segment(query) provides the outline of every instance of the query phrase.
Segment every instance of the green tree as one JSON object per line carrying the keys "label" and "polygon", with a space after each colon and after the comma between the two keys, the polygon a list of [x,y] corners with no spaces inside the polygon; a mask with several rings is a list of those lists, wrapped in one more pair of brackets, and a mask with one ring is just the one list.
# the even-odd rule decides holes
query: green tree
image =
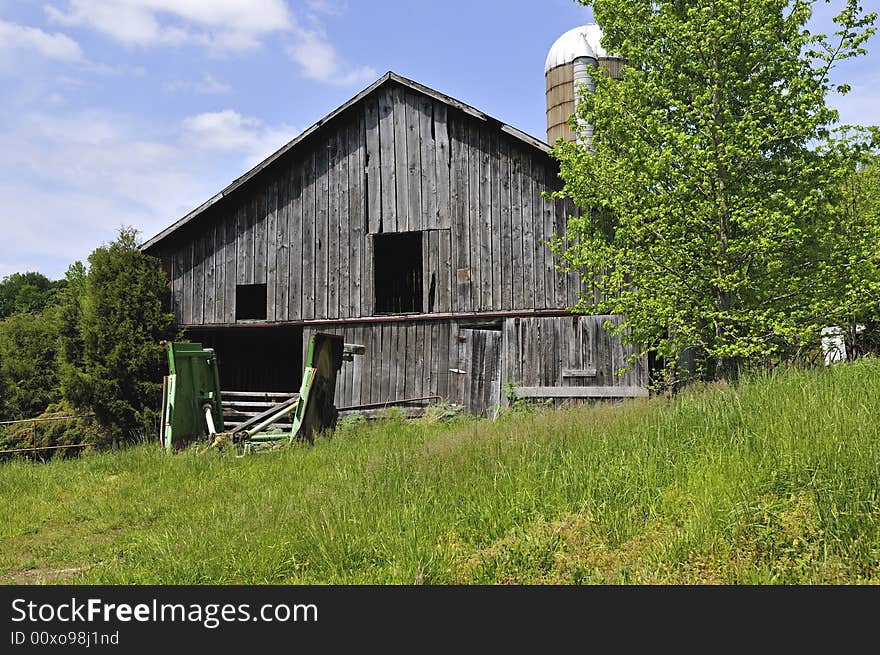
{"label": "green tree", "polygon": [[62,388],[65,399],[79,409],[93,412],[100,427],[115,443],[127,441],[154,430],[159,410],[164,359],[160,340],[176,338],[177,330],[173,314],[167,311],[170,301],[164,275],[157,260],[138,251],[135,229],[123,228],[114,242],[96,249],[88,258],[89,265],[87,273],[75,266],[67,273],[71,288],[79,291],[66,295],[61,311],[61,360]]}
{"label": "green tree", "polygon": [[55,302],[57,294],[66,284],[64,280],[58,281],[53,281],[38,272],[27,272],[23,273],[14,273],[3,278],[0,282],[0,320],[16,312],[38,312]]}
{"label": "green tree", "polygon": [[0,321],[0,419],[5,420],[15,420],[35,417],[45,410],[47,406],[60,400],[59,385],[56,361],[57,345],[57,322],[54,307],[39,313],[17,313]]}
{"label": "green tree", "polygon": [[[849,0],[836,20],[839,29],[833,37],[811,34],[806,27],[816,0],[594,0],[594,13],[604,32],[603,47],[626,58],[620,82],[597,74],[595,95],[585,95],[571,124],[591,123],[596,129],[591,147],[561,142],[554,148],[565,184],[563,192],[583,210],[568,226],[569,248],[556,239],[554,247],[566,266],[579,271],[603,292],[606,300],[593,308],[591,296],[580,299],[576,309],[625,314],[621,330],[626,341],[654,349],[670,362],[687,348],[697,353],[707,377],[734,377],[742,362],[767,357],[790,356],[816,341],[819,328],[858,314],[871,299],[859,293],[873,288],[860,278],[845,248],[829,253],[833,235],[848,231],[847,215],[839,210],[841,182],[853,169],[853,157],[860,152],[852,140],[844,148],[830,138],[839,115],[826,103],[833,86],[829,74],[839,60],[862,55],[876,16],[864,14],[856,0]],[[830,299],[824,295],[845,278],[854,292]]]}

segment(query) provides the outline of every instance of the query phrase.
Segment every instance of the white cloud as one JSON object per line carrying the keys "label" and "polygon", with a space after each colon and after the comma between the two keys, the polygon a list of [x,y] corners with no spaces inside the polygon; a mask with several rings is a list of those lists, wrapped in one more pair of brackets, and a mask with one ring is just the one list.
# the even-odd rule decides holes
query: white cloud
{"label": "white cloud", "polygon": [[243,50],[258,47],[262,37],[274,32],[291,30],[295,24],[284,0],[67,0],[62,9],[54,4],[45,6],[46,15],[52,20],[62,24],[88,27],[106,35],[125,45],[147,47],[180,45],[194,43],[220,50]]}
{"label": "white cloud", "polygon": [[0,20],[0,50],[7,49],[18,49],[34,51],[47,58],[68,62],[80,62],[84,60],[83,52],[77,42],[61,32],[49,33],[40,29]]}
{"label": "white cloud", "polygon": [[61,277],[69,264],[85,257],[103,242],[113,240],[120,225],[130,225],[142,231],[141,237],[149,238],[215,194],[220,189],[289,140],[295,132],[287,126],[272,126],[230,110],[193,116],[177,129],[151,124],[134,116],[104,111],[54,112],[45,105],[41,111],[28,113],[0,127],[0,223],[5,238],[0,239],[0,276],[19,270],[38,270],[51,277]]}
{"label": "white cloud", "polygon": [[323,34],[316,30],[298,32],[297,40],[288,49],[288,53],[292,60],[300,66],[303,74],[307,78],[321,82],[343,86],[362,84],[372,81],[378,76],[375,69],[367,66],[348,68],[343,65],[333,44],[329,42]]}
{"label": "white cloud", "polygon": [[313,12],[334,16],[338,16],[344,14],[348,8],[348,4],[347,0],[306,0],[306,6]]}
{"label": "white cloud", "polygon": [[172,80],[164,85],[165,90],[172,93],[181,92],[193,92],[208,95],[220,95],[228,93],[232,90],[231,86],[219,80],[209,73],[204,73],[199,81],[183,80]]}
{"label": "white cloud", "polygon": [[298,131],[286,125],[275,127],[266,126],[260,120],[243,116],[235,110],[226,109],[221,111],[203,113],[186,118],[183,122],[186,141],[200,149],[207,150],[244,153],[245,163],[250,168],[270,155],[292,139]]}

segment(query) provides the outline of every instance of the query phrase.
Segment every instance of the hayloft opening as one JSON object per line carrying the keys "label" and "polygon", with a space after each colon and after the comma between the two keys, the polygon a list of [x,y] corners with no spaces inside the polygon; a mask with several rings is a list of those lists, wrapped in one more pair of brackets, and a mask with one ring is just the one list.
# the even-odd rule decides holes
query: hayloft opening
{"label": "hayloft opening", "polygon": [[422,246],[422,232],[407,232],[405,233],[387,233],[374,235],[375,314],[423,313]]}
{"label": "hayloft opening", "polygon": [[235,316],[236,320],[265,320],[267,317],[267,284],[236,285],[236,293]]}

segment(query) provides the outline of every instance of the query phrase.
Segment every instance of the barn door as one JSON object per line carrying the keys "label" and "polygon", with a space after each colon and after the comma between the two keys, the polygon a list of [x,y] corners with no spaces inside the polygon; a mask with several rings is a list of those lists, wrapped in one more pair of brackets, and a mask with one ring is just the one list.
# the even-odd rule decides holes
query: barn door
{"label": "barn door", "polygon": [[500,330],[478,329],[460,329],[459,334],[460,368],[462,372],[463,397],[462,401],[470,413],[494,417],[500,404],[501,394],[501,354],[502,334]]}

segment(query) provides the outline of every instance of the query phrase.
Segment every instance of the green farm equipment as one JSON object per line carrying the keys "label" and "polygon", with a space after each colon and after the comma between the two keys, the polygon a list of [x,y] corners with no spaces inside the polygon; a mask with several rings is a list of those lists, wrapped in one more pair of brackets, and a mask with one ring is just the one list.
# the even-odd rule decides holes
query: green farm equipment
{"label": "green farm equipment", "polygon": [[[335,426],[338,413],[334,401],[337,375],[344,360],[364,352],[363,346],[344,344],[341,336],[319,333],[310,337],[300,392],[253,417],[228,432],[224,430],[218,362],[214,351],[197,343],[166,343],[170,374],[164,379],[163,392],[161,438],[164,447],[169,453],[194,440],[207,440],[214,449],[230,442],[244,453],[263,447],[299,440],[312,442],[316,433]],[[290,430],[281,430],[272,426],[283,420],[291,420]]]}

